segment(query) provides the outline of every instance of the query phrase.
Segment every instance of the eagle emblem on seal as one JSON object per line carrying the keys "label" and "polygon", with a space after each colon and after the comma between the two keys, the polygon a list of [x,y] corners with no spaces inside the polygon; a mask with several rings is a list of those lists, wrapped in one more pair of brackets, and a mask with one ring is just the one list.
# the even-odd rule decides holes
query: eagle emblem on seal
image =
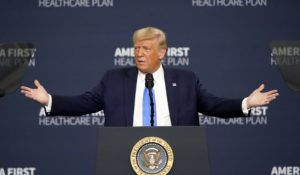
{"label": "eagle emblem on seal", "polygon": [[158,149],[151,147],[153,148],[149,148],[142,154],[144,154],[143,163],[144,166],[152,170],[157,169],[162,162],[161,155],[160,151]]}

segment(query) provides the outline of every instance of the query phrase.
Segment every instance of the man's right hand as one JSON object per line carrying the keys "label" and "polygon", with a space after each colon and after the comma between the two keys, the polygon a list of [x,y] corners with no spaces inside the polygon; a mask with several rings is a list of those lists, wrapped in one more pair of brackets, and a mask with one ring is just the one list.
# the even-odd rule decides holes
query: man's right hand
{"label": "man's right hand", "polygon": [[34,83],[36,87],[35,89],[24,86],[21,86],[21,93],[25,95],[26,97],[35,101],[41,104],[42,105],[47,106],[49,102],[49,97],[48,93],[44,88],[39,82],[38,80],[35,80]]}

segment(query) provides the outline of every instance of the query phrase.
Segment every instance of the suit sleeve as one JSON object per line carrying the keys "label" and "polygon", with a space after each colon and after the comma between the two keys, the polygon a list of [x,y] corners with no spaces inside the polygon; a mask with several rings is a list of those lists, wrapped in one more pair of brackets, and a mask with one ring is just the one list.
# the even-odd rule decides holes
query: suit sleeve
{"label": "suit sleeve", "polygon": [[68,96],[52,95],[52,108],[50,113],[47,113],[47,115],[52,116],[62,115],[63,116],[79,116],[92,113],[97,112],[103,109],[104,104],[103,101],[103,94],[105,94],[105,85],[104,81],[104,77],[97,86],[90,90],[80,95],[74,96]]}
{"label": "suit sleeve", "polygon": [[206,115],[213,116],[215,116],[223,118],[240,117],[245,116],[242,110],[242,100],[244,99],[230,99],[218,97],[206,91],[203,87],[198,78],[195,75],[196,83],[197,98],[198,104],[197,103],[198,111]]}

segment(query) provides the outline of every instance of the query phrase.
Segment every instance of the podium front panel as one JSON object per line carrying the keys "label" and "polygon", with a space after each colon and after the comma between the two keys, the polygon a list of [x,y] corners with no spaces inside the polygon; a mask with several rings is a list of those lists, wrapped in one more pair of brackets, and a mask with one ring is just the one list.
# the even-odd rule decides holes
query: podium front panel
{"label": "podium front panel", "polygon": [[206,175],[210,175],[210,169],[207,146],[205,128],[201,127],[100,127],[98,132],[98,138],[96,171],[97,175],[135,174],[130,163],[130,154],[133,147],[140,139],[153,136],[161,138],[167,142],[172,148],[174,155],[174,162],[173,167],[169,173],[169,174],[184,175],[189,174]]}

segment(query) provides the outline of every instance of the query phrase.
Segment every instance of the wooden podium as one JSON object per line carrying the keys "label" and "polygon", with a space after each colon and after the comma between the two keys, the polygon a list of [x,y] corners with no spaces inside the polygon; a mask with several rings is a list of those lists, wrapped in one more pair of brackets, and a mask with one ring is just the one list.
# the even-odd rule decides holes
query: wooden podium
{"label": "wooden podium", "polygon": [[148,137],[159,137],[166,141],[172,148],[174,156],[174,161],[172,169],[168,174],[185,175],[189,174],[206,175],[210,175],[210,167],[209,163],[205,129],[202,127],[193,127],[100,127],[98,133],[97,157],[96,170],[96,175],[110,175],[125,174],[127,175],[136,174],[133,169],[130,162],[130,156],[132,149],[137,142],[143,138]]}

